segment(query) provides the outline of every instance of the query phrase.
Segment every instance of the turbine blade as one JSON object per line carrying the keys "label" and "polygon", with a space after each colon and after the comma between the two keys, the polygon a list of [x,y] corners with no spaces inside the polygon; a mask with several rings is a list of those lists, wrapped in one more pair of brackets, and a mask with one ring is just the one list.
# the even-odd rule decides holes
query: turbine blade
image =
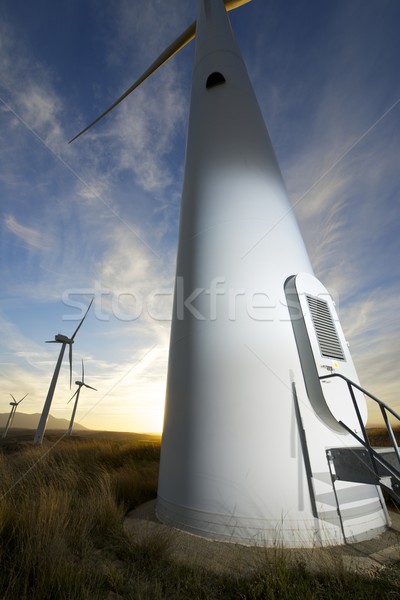
{"label": "turbine blade", "polygon": [[84,386],[95,391],[99,391],[97,389],[93,387],[86,384],[83,384]]}
{"label": "turbine blade", "polygon": [[69,346],[69,358],[70,376],[70,388],[71,390],[72,380],[72,343],[70,343]]}
{"label": "turbine blade", "polygon": [[50,340],[52,341],[47,341],[44,343],[60,343],[55,340]]}
{"label": "turbine blade", "polygon": [[196,24],[194,21],[175,41],[170,44],[141,76],[110,106],[98,117],[68,142],[71,143],[83,134],[115,108],[119,104],[132,92],[152,74],[165,63],[195,37],[195,32]]}
{"label": "turbine blade", "polygon": [[226,10],[229,11],[236,9],[245,4],[250,2],[252,0],[225,0],[225,2]]}
{"label": "turbine blade", "polygon": [[70,399],[67,403],[67,404],[71,402],[74,397],[78,394],[79,388],[78,388]]}
{"label": "turbine blade", "polygon": [[10,395],[12,398],[15,403],[16,401],[16,400],[14,396],[10,393]]}
{"label": "turbine blade", "polygon": [[[133,91],[151,75],[177,53],[195,37],[196,27],[196,22],[193,22],[175,41],[170,44],[141,76],[135,81],[131,87],[127,90],[111,105],[98,117],[71,139],[68,143],[70,144],[87,131],[109,113],[129,95]],[[225,0],[226,9],[229,11],[237,8],[251,1],[252,0]]]}
{"label": "turbine blade", "polygon": [[83,323],[93,302],[94,298],[93,297],[83,317],[75,331],[70,339],[73,341],[76,335]]}
{"label": "turbine blade", "polygon": [[82,358],[82,361],[82,383],[84,383],[84,363]]}
{"label": "turbine blade", "polygon": [[29,394],[28,392],[21,400],[20,398],[20,400],[17,404],[21,403]]}

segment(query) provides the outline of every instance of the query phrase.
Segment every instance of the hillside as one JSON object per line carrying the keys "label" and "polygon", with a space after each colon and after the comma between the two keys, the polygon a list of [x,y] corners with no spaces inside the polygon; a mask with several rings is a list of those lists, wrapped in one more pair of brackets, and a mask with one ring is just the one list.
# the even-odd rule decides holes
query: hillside
{"label": "hillside", "polygon": [[[17,412],[14,417],[11,427],[11,429],[29,429],[36,430],[39,423],[40,413],[28,414],[20,412]],[[56,418],[49,414],[47,425],[47,429],[54,430],[60,430],[67,431],[69,424],[69,419]],[[9,415],[9,413],[0,413],[0,431],[4,429]],[[74,426],[74,431],[88,431],[88,429],[75,421]]]}

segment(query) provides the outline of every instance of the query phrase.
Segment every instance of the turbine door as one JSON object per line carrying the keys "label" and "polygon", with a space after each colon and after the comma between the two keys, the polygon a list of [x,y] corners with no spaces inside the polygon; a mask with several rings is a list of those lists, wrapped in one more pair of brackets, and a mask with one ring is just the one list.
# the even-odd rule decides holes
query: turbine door
{"label": "turbine door", "polygon": [[[343,379],[336,377],[324,380],[319,378],[338,372],[359,385],[357,375],[332,298],[324,286],[313,275],[302,273],[289,279],[285,285],[285,291],[302,369],[310,402],[318,416],[328,425],[337,431],[344,432],[338,421],[342,422],[359,434],[361,429],[347,384]],[[367,417],[367,410],[364,395],[356,391],[355,397],[364,424]]]}

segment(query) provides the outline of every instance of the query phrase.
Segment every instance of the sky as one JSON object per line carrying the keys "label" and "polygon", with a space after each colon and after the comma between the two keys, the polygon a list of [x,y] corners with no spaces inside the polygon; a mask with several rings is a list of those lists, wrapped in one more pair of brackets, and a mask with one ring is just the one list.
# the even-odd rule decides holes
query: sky
{"label": "sky", "polygon": [[[74,379],[80,379],[81,359],[85,361],[85,381],[99,391],[82,390],[76,420],[84,426],[95,429],[160,433],[162,427],[187,121],[194,46],[192,42],[152,76],[100,124],[71,145],[66,142],[111,104],[195,18],[196,2],[179,0],[36,0],[3,0],[0,7],[0,412],[8,412],[11,392],[17,398],[29,393],[19,410],[30,413],[41,412],[60,347],[46,342],[59,333],[71,336],[92,296],[96,299],[74,342]],[[400,117],[399,36],[400,6],[398,0],[254,0],[229,15],[272,140],[284,178],[316,275],[333,295],[362,385],[400,412],[400,234]],[[65,359],[51,409],[52,416],[69,419],[71,412],[68,363]],[[370,408],[369,424],[376,422],[376,411]]]}

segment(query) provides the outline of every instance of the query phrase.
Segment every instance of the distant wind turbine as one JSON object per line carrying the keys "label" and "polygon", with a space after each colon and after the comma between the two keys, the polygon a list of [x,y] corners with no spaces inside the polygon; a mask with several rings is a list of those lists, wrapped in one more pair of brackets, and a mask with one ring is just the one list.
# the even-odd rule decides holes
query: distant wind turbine
{"label": "distant wind turbine", "polygon": [[72,344],[74,343],[74,339],[79,330],[82,325],[93,302],[93,299],[92,299],[82,319],[70,339],[62,334],[57,334],[54,340],[46,341],[46,343],[60,343],[62,344],[59,355],[46,399],[34,439],[34,444],[38,445],[42,443],[43,438],[52,401],[62,362],[66,346],[69,345],[69,355],[70,377],[70,388],[72,383]]}
{"label": "distant wind turbine", "polygon": [[78,387],[78,388],[68,402],[68,403],[72,401],[74,397],[76,397],[69,426],[67,431],[67,435],[71,435],[75,416],[79,399],[81,389],[83,386],[90,389],[97,391],[97,389],[91,386],[87,385],[84,381],[84,364],[82,358],[82,381],[76,381],[75,383]]}
{"label": "distant wind turbine", "polygon": [[8,418],[6,426],[2,436],[4,438],[6,437],[8,430],[11,425],[15,415],[18,406],[22,401],[22,400],[26,398],[28,394],[27,394],[21,399],[17,402],[15,398],[12,394],[10,394],[14,402],[10,402],[11,408],[10,414]]}

